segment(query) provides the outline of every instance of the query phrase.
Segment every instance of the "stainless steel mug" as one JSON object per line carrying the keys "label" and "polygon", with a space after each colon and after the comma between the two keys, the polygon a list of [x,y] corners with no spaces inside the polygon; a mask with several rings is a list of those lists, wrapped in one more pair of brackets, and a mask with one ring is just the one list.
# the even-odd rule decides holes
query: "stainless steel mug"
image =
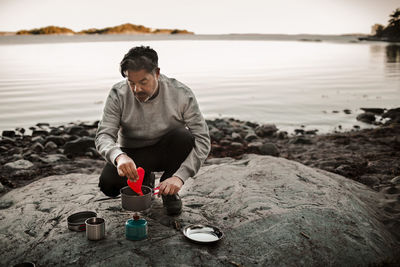
{"label": "stainless steel mug", "polygon": [[89,218],[85,221],[86,227],[86,236],[88,240],[100,240],[104,238],[105,238],[105,220],[101,218],[95,217],[91,217],[93,218]]}

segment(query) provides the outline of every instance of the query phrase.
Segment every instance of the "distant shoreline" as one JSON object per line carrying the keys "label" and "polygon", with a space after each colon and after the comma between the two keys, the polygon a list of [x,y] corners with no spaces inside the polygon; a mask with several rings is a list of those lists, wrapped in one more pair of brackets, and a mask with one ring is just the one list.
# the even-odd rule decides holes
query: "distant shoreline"
{"label": "distant shoreline", "polygon": [[179,40],[205,40],[228,41],[289,41],[312,42],[326,42],[349,43],[362,43],[358,39],[362,35],[352,35],[348,34],[344,35],[321,35],[299,34],[294,35],[284,34],[210,34],[162,34],[96,34],[68,35],[64,34],[60,35],[0,35],[0,45],[28,44],[47,43],[59,43],[82,42],[103,42],[126,41],[156,41]]}
{"label": "distant shoreline", "polygon": [[0,32],[0,34],[9,35],[86,35],[109,34],[193,34],[195,33],[187,30],[175,29],[164,29],[152,28],[146,27],[142,25],[137,25],[129,23],[125,23],[120,25],[98,29],[96,28],[85,29],[77,32],[65,27],[55,26],[52,25],[44,27],[27,30],[19,30],[15,32]]}

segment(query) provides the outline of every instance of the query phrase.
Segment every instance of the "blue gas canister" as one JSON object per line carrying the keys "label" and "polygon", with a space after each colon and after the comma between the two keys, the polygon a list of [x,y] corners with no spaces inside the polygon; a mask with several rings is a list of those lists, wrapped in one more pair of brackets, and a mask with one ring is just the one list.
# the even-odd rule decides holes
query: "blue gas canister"
{"label": "blue gas canister", "polygon": [[147,234],[148,226],[147,221],[144,219],[140,219],[134,218],[136,219],[130,219],[126,221],[125,228],[126,239],[135,241],[142,240],[147,238]]}

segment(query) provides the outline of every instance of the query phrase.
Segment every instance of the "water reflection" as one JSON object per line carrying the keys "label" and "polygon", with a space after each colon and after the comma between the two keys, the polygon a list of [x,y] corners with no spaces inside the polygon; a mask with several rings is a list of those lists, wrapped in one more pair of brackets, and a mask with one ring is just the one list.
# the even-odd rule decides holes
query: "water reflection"
{"label": "water reflection", "polygon": [[386,46],[386,62],[389,63],[396,63],[400,62],[400,45],[395,45],[391,44]]}
{"label": "water reflection", "polygon": [[400,66],[400,45],[396,44],[370,44],[370,53],[373,64],[379,64],[384,63],[384,69],[386,78],[387,77],[393,78],[400,81],[400,74],[399,76]]}

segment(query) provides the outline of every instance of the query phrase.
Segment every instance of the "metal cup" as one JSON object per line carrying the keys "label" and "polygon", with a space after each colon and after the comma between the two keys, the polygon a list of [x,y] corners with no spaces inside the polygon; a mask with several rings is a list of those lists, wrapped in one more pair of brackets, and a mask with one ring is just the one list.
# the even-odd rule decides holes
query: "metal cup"
{"label": "metal cup", "polygon": [[93,218],[89,218],[85,221],[86,227],[86,236],[88,240],[94,240],[94,241],[103,239],[104,237],[105,239],[105,220],[101,218],[95,217],[91,217]]}

